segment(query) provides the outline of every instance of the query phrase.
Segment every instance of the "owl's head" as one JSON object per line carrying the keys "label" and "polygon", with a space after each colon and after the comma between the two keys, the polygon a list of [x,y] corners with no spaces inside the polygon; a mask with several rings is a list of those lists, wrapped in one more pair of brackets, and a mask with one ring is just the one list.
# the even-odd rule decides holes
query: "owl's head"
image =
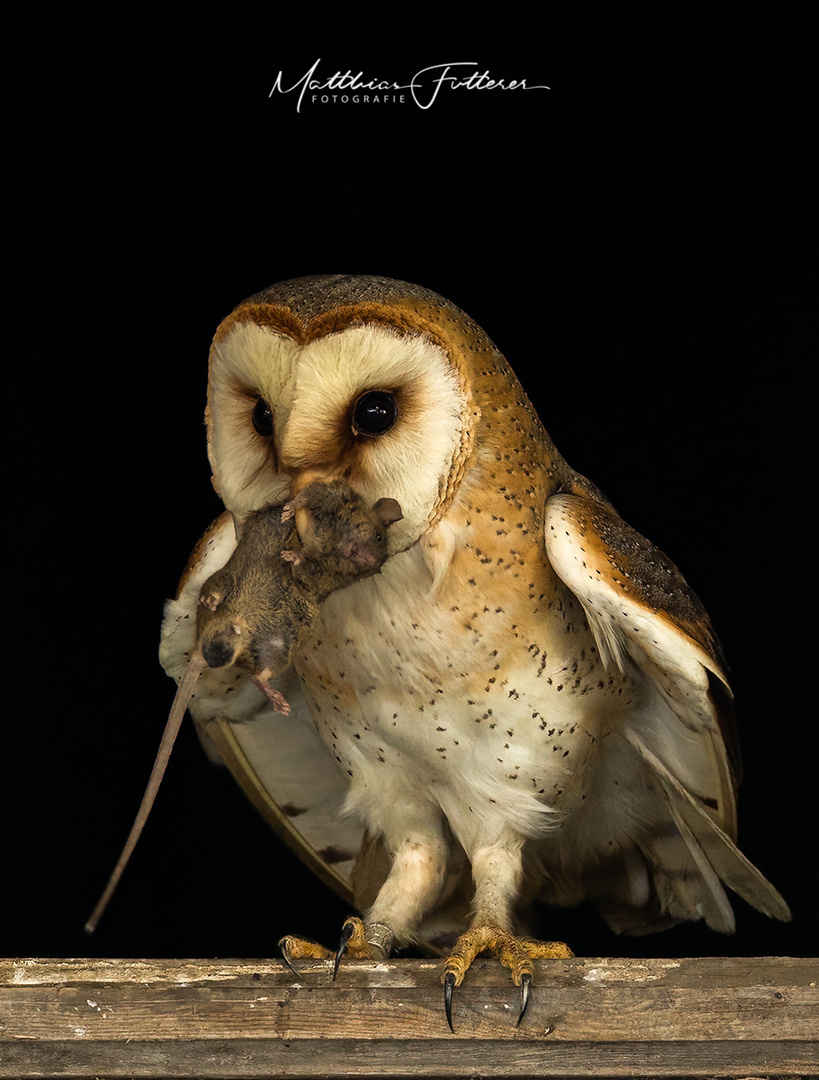
{"label": "owl's head", "polygon": [[494,349],[484,335],[455,307],[428,290],[381,278],[336,276],[307,278],[281,283],[243,302],[218,328],[211,351],[208,405],[209,452],[216,487],[228,509],[238,518],[265,505],[284,501],[312,480],[347,480],[370,504],[383,497],[399,501],[405,518],[389,532],[393,552],[411,546],[447,509],[471,456],[479,411],[473,399],[464,350]]}

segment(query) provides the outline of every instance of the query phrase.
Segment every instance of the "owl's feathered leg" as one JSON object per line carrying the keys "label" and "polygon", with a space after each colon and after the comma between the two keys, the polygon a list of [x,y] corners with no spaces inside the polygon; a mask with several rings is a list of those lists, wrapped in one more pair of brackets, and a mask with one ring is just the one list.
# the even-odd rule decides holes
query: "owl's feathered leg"
{"label": "owl's feathered leg", "polygon": [[445,962],[443,978],[445,1011],[450,1029],[454,1031],[452,1020],[452,1001],[454,988],[461,984],[467,971],[476,957],[484,952],[491,955],[510,971],[514,983],[521,987],[521,1002],[517,1024],[521,1023],[528,1005],[533,975],[533,959],[571,958],[573,954],[564,943],[556,942],[541,942],[515,936],[511,931],[513,905],[516,899],[522,875],[520,843],[507,846],[499,845],[479,850],[472,858],[473,877],[475,884],[475,914],[470,929],[459,937]]}
{"label": "owl's feathered leg", "polygon": [[411,941],[422,919],[438,900],[444,885],[449,856],[448,846],[439,819],[421,823],[395,844],[388,844],[392,859],[389,873],[367,915],[367,921],[387,926],[401,945]]}
{"label": "owl's feathered leg", "polygon": [[392,862],[389,874],[364,920],[354,915],[345,920],[338,949],[334,952],[314,942],[292,936],[282,938],[279,945],[286,963],[292,968],[292,961],[299,959],[325,959],[334,961],[334,978],[344,954],[356,959],[382,960],[389,955],[395,943],[404,944],[410,942],[421,920],[439,898],[444,883],[448,861],[448,847],[439,818],[417,824],[403,840],[391,846]]}

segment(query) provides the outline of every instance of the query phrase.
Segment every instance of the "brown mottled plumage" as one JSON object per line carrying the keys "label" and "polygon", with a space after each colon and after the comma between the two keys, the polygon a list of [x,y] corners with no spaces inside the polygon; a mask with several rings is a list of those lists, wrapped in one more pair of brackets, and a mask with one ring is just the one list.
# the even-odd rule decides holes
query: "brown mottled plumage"
{"label": "brown mottled plumage", "polygon": [[[785,901],[735,848],[735,782],[729,750],[731,697],[708,616],[672,562],[624,523],[596,488],[564,463],[509,366],[482,330],[452,304],[428,290],[382,278],[331,276],[283,282],[241,303],[216,332],[211,354],[208,408],[209,451],[216,486],[228,509],[239,515],[287,498],[311,480],[344,478],[370,502],[387,493],[400,502],[405,518],[389,530],[390,555],[381,574],[330,597],[296,658],[289,698],[300,703],[287,730],[271,721],[262,698],[243,695],[242,709],[224,681],[212,680],[193,710],[253,799],[314,868],[357,905],[365,920],[349,927],[358,954],[384,955],[393,940],[452,950],[445,966],[449,994],[477,950],[490,950],[527,986],[536,949],[513,938],[524,902],[533,895],[559,905],[593,899],[614,929],[640,933],[691,918],[728,931],[734,925],[723,882],[771,916],[788,918]],[[231,542],[221,534],[193,561],[179,599],[169,605],[163,639],[163,663],[175,674],[188,639],[185,619],[202,579],[226,559]],[[270,410],[271,429],[253,430],[258,403]],[[229,722],[251,716],[259,722],[239,728]]]}

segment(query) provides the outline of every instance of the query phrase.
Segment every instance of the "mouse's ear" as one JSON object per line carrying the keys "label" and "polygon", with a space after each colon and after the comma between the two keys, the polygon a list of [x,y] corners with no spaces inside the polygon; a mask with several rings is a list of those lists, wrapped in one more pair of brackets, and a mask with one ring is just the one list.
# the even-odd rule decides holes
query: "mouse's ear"
{"label": "mouse's ear", "polygon": [[381,498],[373,505],[373,511],[380,522],[386,527],[402,519],[403,515],[400,505],[394,498]]}

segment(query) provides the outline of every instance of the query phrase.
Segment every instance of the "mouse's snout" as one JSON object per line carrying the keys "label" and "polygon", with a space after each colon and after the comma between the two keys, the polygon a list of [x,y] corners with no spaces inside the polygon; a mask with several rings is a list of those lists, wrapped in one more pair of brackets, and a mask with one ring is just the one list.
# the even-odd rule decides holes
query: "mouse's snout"
{"label": "mouse's snout", "polygon": [[350,561],[357,567],[363,570],[368,570],[380,567],[384,561],[386,552],[380,552],[371,545],[364,541],[357,539],[343,543],[340,550],[342,558]]}
{"label": "mouse's snout", "polygon": [[201,651],[207,665],[212,668],[224,667],[235,662],[241,643],[241,628],[237,623],[233,623],[214,634],[204,637],[201,643]]}

